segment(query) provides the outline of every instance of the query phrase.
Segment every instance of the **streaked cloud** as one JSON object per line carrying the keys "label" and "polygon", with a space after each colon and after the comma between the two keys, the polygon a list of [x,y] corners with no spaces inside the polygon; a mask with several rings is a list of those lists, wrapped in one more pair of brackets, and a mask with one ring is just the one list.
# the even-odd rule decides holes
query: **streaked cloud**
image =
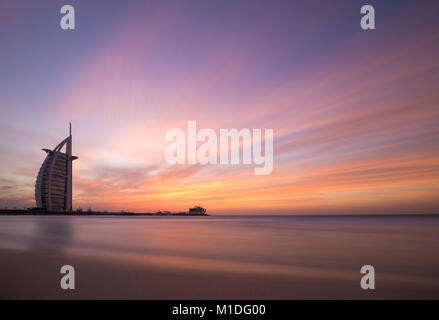
{"label": "streaked cloud", "polygon": [[[81,3],[81,12],[89,12],[77,20],[79,28],[69,35],[50,31],[51,38],[43,38],[50,25],[32,32],[17,24],[7,39],[2,32],[0,39],[10,45],[0,56],[3,73],[0,84],[1,138],[0,206],[32,206],[34,179],[44,156],[41,147],[54,147],[66,133],[68,120],[73,122],[74,152],[79,158],[74,164],[74,206],[93,209],[146,211],[165,210],[184,210],[199,202],[215,213],[378,213],[437,212],[439,205],[439,132],[438,127],[439,39],[436,4],[420,6],[399,1],[390,1],[375,8],[382,13],[376,32],[363,32],[359,27],[359,1],[339,1],[336,6],[317,2],[261,2],[223,3],[216,8],[201,2],[144,2],[128,1],[123,5],[109,1],[109,9],[99,17],[96,5]],[[196,120],[199,128],[274,128],[275,166],[272,175],[262,177],[253,175],[253,166],[168,166],[164,160],[165,132],[174,127],[186,130],[187,120]],[[30,41],[37,35],[46,46],[35,47],[35,73],[29,74],[26,68],[29,57],[23,54],[24,45],[12,39],[14,35]],[[17,6],[3,4],[8,18],[2,24],[17,21]],[[59,57],[52,51],[53,41],[61,47]],[[43,4],[39,10],[49,16],[49,4]],[[23,9],[23,17],[33,17],[33,13]],[[16,75],[23,77],[24,92]],[[15,69],[8,65],[8,61],[17,62]],[[110,24],[104,18],[113,18]]]}

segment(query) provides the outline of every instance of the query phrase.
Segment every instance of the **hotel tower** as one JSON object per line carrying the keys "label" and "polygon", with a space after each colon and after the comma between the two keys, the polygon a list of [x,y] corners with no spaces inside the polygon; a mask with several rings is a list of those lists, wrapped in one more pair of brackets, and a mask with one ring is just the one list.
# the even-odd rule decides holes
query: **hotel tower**
{"label": "hotel tower", "polygon": [[[59,143],[53,150],[47,149],[42,149],[47,154],[45,159],[41,166],[36,180],[35,191],[36,207],[51,211],[72,211],[72,161],[78,158],[72,155],[72,142],[71,125],[70,123],[69,132],[69,136]],[[62,152],[63,147],[65,147],[65,152]]]}

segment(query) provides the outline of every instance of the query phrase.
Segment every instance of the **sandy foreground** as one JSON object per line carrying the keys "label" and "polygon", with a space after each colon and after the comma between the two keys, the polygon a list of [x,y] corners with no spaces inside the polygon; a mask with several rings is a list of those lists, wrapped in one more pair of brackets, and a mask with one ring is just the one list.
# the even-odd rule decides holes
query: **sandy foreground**
{"label": "sandy foreground", "polygon": [[[360,288],[360,275],[347,275],[343,277],[316,277],[299,275],[273,276],[240,273],[161,268],[99,258],[65,256],[57,252],[32,252],[9,250],[0,250],[1,263],[0,284],[0,298],[5,299],[372,299],[376,298],[393,299],[435,299],[439,298],[439,288],[436,283],[429,283],[428,279],[424,281],[397,278],[381,279],[375,291],[365,291]],[[61,278],[60,269],[66,262],[75,266],[76,290],[62,290],[59,283]]]}

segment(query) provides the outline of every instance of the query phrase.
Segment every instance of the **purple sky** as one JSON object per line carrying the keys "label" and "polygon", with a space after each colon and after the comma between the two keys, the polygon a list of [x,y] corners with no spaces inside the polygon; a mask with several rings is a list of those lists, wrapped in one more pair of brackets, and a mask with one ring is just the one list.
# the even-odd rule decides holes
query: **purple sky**
{"label": "purple sky", "polygon": [[[363,31],[360,27],[362,1],[69,1],[76,11],[76,30],[64,31],[59,26],[62,1],[21,1],[3,0],[0,5],[0,207],[30,207],[35,205],[33,191],[36,175],[45,155],[40,148],[52,148],[67,135],[69,120],[73,123],[73,149],[79,159],[74,164],[74,207],[133,211],[182,210],[199,203],[216,213],[433,213],[439,208],[439,132],[438,127],[439,103],[439,4],[433,1],[369,1],[376,9],[376,31]],[[196,120],[200,128],[273,128],[275,168],[270,176],[253,176],[253,166],[168,166],[164,159],[166,131],[171,128],[186,128],[188,120]]]}

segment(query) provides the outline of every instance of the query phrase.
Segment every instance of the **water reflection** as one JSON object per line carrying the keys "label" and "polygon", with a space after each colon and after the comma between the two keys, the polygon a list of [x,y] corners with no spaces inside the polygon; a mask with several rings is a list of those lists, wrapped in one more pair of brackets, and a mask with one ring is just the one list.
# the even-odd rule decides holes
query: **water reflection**
{"label": "water reflection", "polygon": [[439,246],[439,219],[424,217],[415,218],[403,217],[386,218],[366,217],[208,217],[202,218],[168,217],[1,217],[0,236],[0,247],[4,249],[25,250],[29,252],[52,252],[93,262],[111,261],[137,267],[142,266],[170,270],[223,273],[240,275],[251,274],[267,277],[329,279],[357,280],[360,267],[365,264],[372,264],[379,270],[381,279],[386,277],[400,283],[418,283],[439,288],[439,258],[436,253]]}
{"label": "water reflection", "polygon": [[74,233],[73,230],[74,224],[71,217],[49,217],[46,219],[35,219],[35,233],[31,240],[31,250],[42,250],[57,251],[63,253],[72,242]]}
{"label": "water reflection", "polygon": [[71,217],[35,217],[37,216],[28,217],[20,216],[16,217],[1,217],[0,236],[0,248],[7,249],[11,249],[25,251],[62,251],[68,247],[73,239],[73,222]]}

